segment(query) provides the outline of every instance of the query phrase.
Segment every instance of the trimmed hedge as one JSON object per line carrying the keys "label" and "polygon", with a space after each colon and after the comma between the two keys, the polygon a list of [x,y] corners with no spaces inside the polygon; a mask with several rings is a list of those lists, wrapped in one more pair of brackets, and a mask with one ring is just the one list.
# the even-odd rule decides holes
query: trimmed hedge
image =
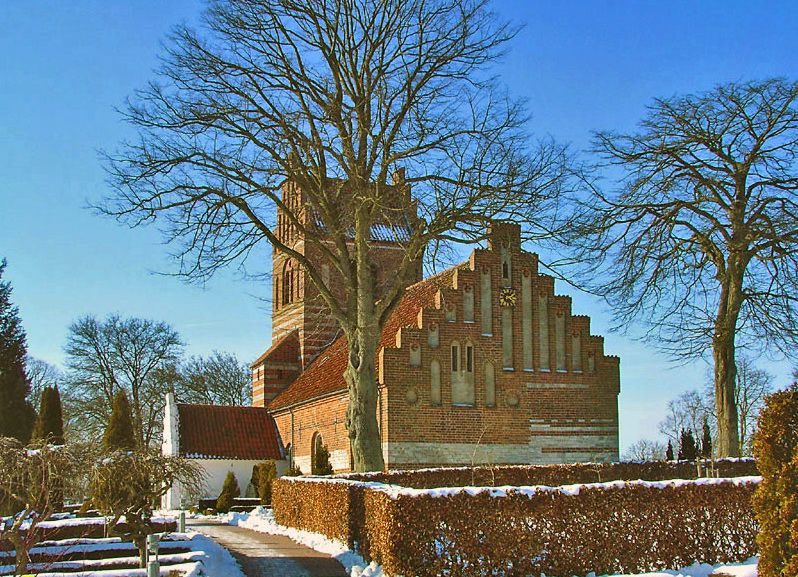
{"label": "trimmed hedge", "polygon": [[275,482],[273,499],[276,521],[285,525],[317,532],[346,542],[367,559],[379,562],[390,575],[475,575],[508,576],[533,574],[562,575],[639,572],[684,566],[694,562],[716,563],[741,561],[756,553],[757,524],[749,503],[758,479],[717,479],[701,482],[666,481],[658,483],[622,482],[555,488],[550,487],[456,488],[425,491],[340,479],[280,479]]}
{"label": "trimmed hedge", "polygon": [[[687,461],[671,461],[637,462],[632,461],[616,463],[584,463],[561,465],[531,465],[426,469],[411,471],[395,471],[372,473],[355,473],[338,476],[351,480],[376,482],[423,489],[441,487],[478,486],[525,486],[538,485],[557,486],[571,484],[598,483],[619,480],[639,480],[694,479],[699,477],[697,463]],[[711,476],[725,478],[759,475],[755,459],[721,459],[714,461],[700,461],[701,477]]]}

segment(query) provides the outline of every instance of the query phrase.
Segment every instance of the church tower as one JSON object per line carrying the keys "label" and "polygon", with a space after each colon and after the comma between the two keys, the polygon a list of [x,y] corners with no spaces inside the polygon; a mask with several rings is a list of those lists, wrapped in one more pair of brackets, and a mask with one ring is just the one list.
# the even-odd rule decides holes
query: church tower
{"label": "church tower", "polygon": [[[253,364],[253,405],[264,406],[295,379],[334,339],[339,331],[339,327],[315,286],[297,261],[284,253],[273,249],[272,347]],[[404,256],[403,238],[397,238],[397,231],[402,227],[390,226],[386,217],[385,223],[377,222],[372,227],[370,253],[377,296],[393,281],[395,272]],[[345,288],[340,276],[324,259],[315,243],[307,241],[289,214],[278,209],[276,235],[291,249],[303,255],[320,275],[322,280],[340,302],[345,298]],[[290,181],[282,187],[282,201],[304,230],[314,226],[312,211],[300,187]],[[413,214],[403,214],[408,226],[415,216],[415,205],[410,202],[410,186],[405,183],[404,169],[400,169],[392,175],[389,190],[395,191],[399,206],[412,206]],[[410,284],[422,279],[422,263],[419,259]],[[346,184],[341,181],[333,181],[345,195]]]}

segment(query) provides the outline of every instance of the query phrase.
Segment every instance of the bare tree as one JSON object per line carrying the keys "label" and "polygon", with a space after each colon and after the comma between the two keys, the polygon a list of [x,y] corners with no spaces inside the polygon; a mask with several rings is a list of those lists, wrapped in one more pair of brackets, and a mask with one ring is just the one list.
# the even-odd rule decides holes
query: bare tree
{"label": "bare tree", "polygon": [[175,362],[182,351],[182,343],[176,331],[166,323],[144,319],[124,319],[117,315],[111,315],[101,322],[92,316],[86,316],[71,325],[66,347],[67,363],[70,370],[68,387],[70,396],[74,399],[74,410],[83,418],[83,428],[99,435],[108,424],[112,412],[114,396],[120,388],[127,393],[131,401],[136,439],[143,446],[151,444],[159,432],[166,390],[159,386],[162,382],[152,378],[156,369],[166,364]]}
{"label": "bare tree", "polygon": [[[188,494],[199,494],[204,478],[201,468],[194,461],[176,456],[163,456],[155,449],[145,448],[132,451],[117,452],[107,456],[94,469],[91,482],[92,503],[112,519],[107,524],[111,532],[121,534],[132,539],[138,549],[140,557],[140,566],[144,567],[146,548],[146,536],[152,532],[151,521],[154,504],[158,503],[174,483],[179,483]],[[124,523],[119,522],[124,515]]]}
{"label": "bare tree", "polygon": [[70,445],[58,446],[48,444],[46,440],[35,442],[27,446],[12,438],[0,437],[0,501],[14,505],[11,516],[0,518],[0,541],[7,540],[13,544],[15,551],[15,575],[26,575],[30,549],[40,540],[38,525],[49,518],[62,507],[65,492],[69,491],[73,483],[82,477],[82,472],[90,466],[85,453],[80,447]]}
{"label": "bare tree", "polygon": [[252,374],[248,365],[239,361],[234,354],[215,351],[208,357],[192,357],[180,366],[179,373],[175,386],[175,395],[179,402],[228,405],[246,405],[251,403],[252,395]]}
{"label": "bare tree", "polygon": [[[759,413],[764,406],[764,398],[773,391],[773,375],[755,366],[754,362],[749,356],[739,355],[736,359],[736,368],[735,400],[739,413],[738,425],[741,454],[748,456],[753,456],[753,436],[756,431]],[[713,383],[709,382],[703,394],[709,411],[709,422],[714,433],[716,434],[717,428],[713,399],[714,388]]]}
{"label": "bare tree", "polygon": [[598,133],[595,150],[610,164],[626,172],[618,192],[606,193],[594,188],[595,194],[581,200],[572,242],[580,248],[578,259],[587,265],[583,278],[595,280],[604,271],[610,272],[590,285],[604,294],[616,311],[619,326],[628,327],[632,321],[643,319],[649,326],[646,335],[680,358],[695,358],[712,351],[714,370],[714,393],[718,423],[718,455],[737,456],[740,452],[737,406],[734,393],[736,378],[735,351],[738,346],[773,347],[788,355],[795,346],[798,332],[795,304],[798,275],[798,209],[795,192],[798,184],[794,163],[798,142],[797,84],[777,78],[760,82],[730,83],[701,94],[655,100],[637,134]]}
{"label": "bare tree", "polygon": [[695,439],[701,439],[702,430],[704,421],[710,419],[712,415],[712,399],[703,395],[696,390],[691,390],[683,393],[676,398],[668,402],[666,417],[659,424],[659,432],[672,441],[674,447],[679,448],[682,431],[691,431]]}
{"label": "bare tree", "polygon": [[635,461],[654,461],[665,460],[666,454],[666,445],[660,441],[648,439],[640,439],[631,444],[623,457],[624,460]]}
{"label": "bare tree", "polygon": [[41,403],[41,394],[45,387],[55,387],[64,383],[64,375],[63,371],[54,365],[40,359],[27,355],[26,360],[26,369],[31,390],[29,398],[33,407],[39,407]]}
{"label": "bare tree", "polygon": [[[255,0],[214,2],[205,17],[205,37],[185,26],[174,29],[159,80],[136,94],[125,115],[140,131],[140,138],[109,157],[107,165],[115,193],[100,209],[134,226],[158,220],[176,249],[181,275],[202,280],[219,268],[242,261],[264,242],[293,261],[318,293],[349,342],[348,365],[344,374],[349,390],[348,427],[356,471],[384,468],[376,414],[377,398],[376,357],[381,331],[415,273],[430,241],[479,240],[491,218],[509,218],[528,225],[527,235],[545,233],[547,202],[556,198],[567,170],[564,151],[548,141],[530,149],[523,104],[509,99],[488,70],[518,30],[498,21],[484,0]],[[374,287],[371,250],[378,235],[399,244],[405,251],[386,286]],[[324,266],[340,280],[341,294],[335,294],[325,281]]]}

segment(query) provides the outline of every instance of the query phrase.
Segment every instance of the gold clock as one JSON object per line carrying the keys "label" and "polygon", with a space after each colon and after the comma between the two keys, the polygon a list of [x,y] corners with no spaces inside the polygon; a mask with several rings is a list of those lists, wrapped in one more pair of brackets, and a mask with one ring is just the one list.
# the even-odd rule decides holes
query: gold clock
{"label": "gold clock", "polygon": [[514,307],[516,303],[517,299],[516,291],[512,288],[509,287],[505,287],[500,290],[499,301],[501,306],[506,307]]}

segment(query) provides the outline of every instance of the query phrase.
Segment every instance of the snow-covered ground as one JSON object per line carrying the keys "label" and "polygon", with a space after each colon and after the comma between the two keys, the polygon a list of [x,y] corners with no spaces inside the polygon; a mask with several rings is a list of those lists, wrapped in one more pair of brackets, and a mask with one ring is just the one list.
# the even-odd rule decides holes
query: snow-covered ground
{"label": "snow-covered ground", "polygon": [[[124,560],[134,566],[138,563],[138,553],[132,543],[121,543],[119,538],[92,539],[80,538],[46,542],[32,549],[31,553],[88,553],[111,550],[127,552],[125,557],[118,556],[101,559],[93,559],[29,564],[29,571],[47,577],[146,577],[147,569],[110,569],[104,568]],[[166,576],[172,570],[178,570],[186,577],[245,577],[239,565],[227,550],[208,537],[194,531],[188,531],[184,533],[169,533],[170,540],[166,541],[159,557],[163,563],[171,561],[172,565],[161,565],[161,575]],[[0,552],[0,575],[13,571],[13,551]],[[190,552],[170,554],[168,548],[180,545],[189,548]]]}
{"label": "snow-covered ground", "polygon": [[[266,533],[284,535],[315,550],[329,555],[337,559],[352,577],[388,577],[376,563],[367,564],[361,557],[349,549],[346,544],[336,540],[332,540],[320,534],[299,530],[281,525],[275,521],[272,511],[259,507],[251,513],[231,513],[221,516],[221,519],[231,524]],[[639,574],[612,575],[612,577],[707,577],[712,574],[722,573],[738,577],[757,577],[757,558],[752,558],[742,564],[720,565],[696,564],[674,571],[669,570]],[[586,577],[600,577],[591,572]]]}

